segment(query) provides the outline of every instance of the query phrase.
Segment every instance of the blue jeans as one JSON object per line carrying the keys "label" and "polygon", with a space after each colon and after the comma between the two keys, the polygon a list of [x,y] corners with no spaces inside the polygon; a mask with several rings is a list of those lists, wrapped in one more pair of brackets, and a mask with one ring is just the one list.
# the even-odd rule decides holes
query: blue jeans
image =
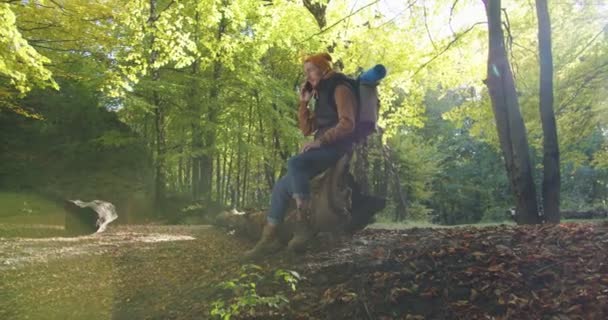
{"label": "blue jeans", "polygon": [[287,163],[288,169],[287,174],[279,179],[275,184],[272,192],[271,199],[270,210],[267,216],[267,222],[274,225],[280,224],[284,219],[287,213],[290,199],[297,197],[304,200],[310,199],[310,179],[336,164],[339,159],[346,153],[343,150],[335,146],[321,146],[320,148],[316,148],[297,155],[290,158]]}

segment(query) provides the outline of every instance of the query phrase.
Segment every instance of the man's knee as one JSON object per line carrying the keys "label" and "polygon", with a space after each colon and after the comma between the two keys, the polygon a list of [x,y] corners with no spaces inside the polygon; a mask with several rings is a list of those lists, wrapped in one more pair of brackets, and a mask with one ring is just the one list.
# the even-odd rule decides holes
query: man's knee
{"label": "man's knee", "polygon": [[275,183],[273,189],[273,193],[277,192],[281,193],[285,193],[289,192],[289,177],[288,175],[284,175]]}

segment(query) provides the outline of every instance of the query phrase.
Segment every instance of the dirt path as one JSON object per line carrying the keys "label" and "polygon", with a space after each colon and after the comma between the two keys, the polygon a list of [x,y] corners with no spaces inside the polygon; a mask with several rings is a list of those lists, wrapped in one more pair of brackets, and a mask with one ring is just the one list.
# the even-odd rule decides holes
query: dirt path
{"label": "dirt path", "polygon": [[[0,237],[0,271],[17,269],[29,265],[40,263],[46,263],[54,259],[63,259],[86,255],[106,255],[115,248],[139,243],[142,249],[146,248],[145,244],[152,243],[173,241],[196,240],[193,236],[188,234],[204,231],[210,227],[203,226],[201,227],[157,227],[151,228],[140,227],[136,228],[128,227],[118,227],[111,232],[79,237],[48,237],[44,238]],[[40,225],[38,229],[46,229]],[[55,231],[55,228],[47,228]]]}
{"label": "dirt path", "polygon": [[157,319],[178,318],[185,314],[191,317],[198,314],[200,319],[207,319],[208,311],[203,316],[202,303],[209,294],[209,288],[232,270],[238,269],[237,264],[226,262],[226,253],[234,254],[241,251],[243,243],[219,230],[206,226],[118,226],[101,235],[73,238],[0,238],[0,319],[134,319],[153,318]]}

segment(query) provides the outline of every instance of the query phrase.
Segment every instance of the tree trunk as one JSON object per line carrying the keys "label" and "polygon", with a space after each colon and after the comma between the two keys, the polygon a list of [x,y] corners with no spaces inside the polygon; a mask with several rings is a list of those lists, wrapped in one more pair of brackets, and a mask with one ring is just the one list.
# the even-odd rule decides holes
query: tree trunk
{"label": "tree trunk", "polygon": [[215,197],[216,203],[221,205],[222,204],[221,199],[221,178],[224,173],[224,170],[222,170],[221,161],[221,156],[219,152],[216,155],[216,170]]}
{"label": "tree trunk", "polygon": [[[153,85],[152,94],[152,106],[154,107],[156,148],[155,179],[155,205],[162,210],[166,194],[165,149],[165,111],[160,100],[159,92],[155,89],[159,85]],[[154,30],[154,25],[157,19],[156,0],[150,0],[149,23]],[[159,69],[151,66],[150,74],[151,73],[153,82],[158,82],[160,78]],[[150,66],[154,65],[158,56],[158,50],[152,50],[150,54],[149,61]],[[154,48],[155,38],[154,33],[150,38],[150,48]]]}
{"label": "tree trunk", "polygon": [[328,5],[330,1],[324,2],[317,1],[311,0],[303,0],[303,4],[312,15],[315,19],[321,31],[327,25],[326,19],[326,10]]}
{"label": "tree trunk", "polygon": [[[199,199],[205,203],[209,202],[210,198],[211,186],[211,181],[213,177],[213,155],[211,150],[215,143],[215,137],[210,134],[205,134],[204,145],[205,154],[200,157],[199,164],[199,180],[198,184],[200,189],[199,190]],[[207,128],[206,130],[212,130]]]}
{"label": "tree trunk", "polygon": [[208,202],[211,198],[211,189],[214,169],[213,166],[214,153],[216,140],[216,133],[215,126],[217,122],[217,118],[220,86],[219,85],[222,68],[222,64],[217,60],[214,64],[213,75],[213,84],[210,93],[207,114],[207,124],[204,135],[203,153],[200,159],[200,194],[203,201]]}
{"label": "tree trunk", "polygon": [[220,196],[219,201],[221,204],[225,204],[225,193],[226,183],[227,177],[229,173],[227,169],[227,150],[224,150],[223,155],[222,168],[222,173],[220,189]]}
{"label": "tree trunk", "polygon": [[[155,105],[155,113],[156,147],[156,153],[157,153],[155,169],[155,175],[156,179],[155,184],[155,202],[158,207],[162,208],[166,195],[166,185],[165,162],[165,146],[164,111],[160,101],[159,93],[155,90],[153,92],[153,105]],[[153,80],[158,80],[158,69],[153,74]]]}
{"label": "tree trunk", "polygon": [[406,200],[400,181],[399,175],[399,171],[394,164],[396,160],[392,151],[388,146],[383,146],[383,154],[386,162],[393,176],[394,180],[394,186],[393,191],[394,199],[397,203],[395,210],[395,221],[401,221],[407,217],[407,204]]}
{"label": "tree trunk", "polygon": [[183,148],[180,147],[180,155],[178,160],[177,177],[177,189],[179,190],[180,194],[184,188],[184,163],[183,152]]}
{"label": "tree trunk", "polygon": [[200,199],[200,161],[200,157],[198,154],[202,148],[202,135],[199,121],[196,118],[192,125],[192,145],[191,147],[194,154],[191,158],[191,180],[190,178],[192,189],[192,200],[194,201]]}
{"label": "tree trunk", "polygon": [[[231,198],[232,194],[230,191],[231,189],[231,184],[233,168],[233,160],[234,156],[232,153],[228,154],[228,150],[225,152],[229,159],[228,164],[227,178],[224,187],[224,203],[228,203],[228,199],[229,195]],[[232,201],[232,198],[229,199]],[[233,204],[232,202],[231,205]]]}
{"label": "tree trunk", "polygon": [[[271,164],[271,161],[274,161],[274,152],[269,156],[269,152],[263,152],[261,160],[262,162],[264,175],[266,182],[268,186],[268,190],[272,190],[275,182],[275,176],[274,168]],[[259,93],[255,90],[254,95],[256,101],[256,105],[259,125],[258,130],[259,135],[261,144],[266,150],[271,150],[273,147],[266,145],[266,133],[264,129],[263,122],[263,118],[261,110],[261,106],[259,98]]]}
{"label": "tree trunk", "polygon": [[516,221],[521,224],[535,224],[541,222],[538,212],[537,200],[529,154],[526,130],[519,108],[513,75],[509,64],[505,47],[503,31],[501,25],[501,0],[484,0],[489,26],[489,42],[488,73],[486,82],[489,92],[495,117],[500,142],[510,183],[515,196],[517,212]]}
{"label": "tree trunk", "polygon": [[555,116],[553,108],[554,97],[553,96],[553,71],[551,31],[550,17],[548,10],[547,0],[536,0],[536,7],[538,22],[539,56],[540,64],[540,112],[543,131],[543,170],[542,199],[544,214],[547,223],[560,223],[560,172],[559,149]]}
{"label": "tree trunk", "polygon": [[237,143],[238,147],[236,152],[237,152],[236,172],[235,191],[233,203],[233,206],[238,207],[239,205],[241,181],[241,177],[242,169],[241,171],[242,164],[241,159],[242,161],[241,153],[242,155],[242,127],[239,126],[239,130]]}
{"label": "tree trunk", "polygon": [[369,148],[367,139],[357,145],[355,149],[355,154],[356,154],[354,166],[354,170],[355,180],[361,189],[364,193],[368,194],[370,190],[369,184],[368,173],[370,168],[369,164],[368,155]]}
{"label": "tree trunk", "polygon": [[[390,172],[390,164],[389,160],[385,155],[381,158],[383,159],[382,164],[383,162],[383,175],[382,180],[385,183],[381,183],[380,186],[379,190],[378,195],[384,198],[388,197],[389,190]],[[381,145],[380,148],[384,148]],[[384,150],[383,153],[384,155]]]}
{"label": "tree trunk", "polygon": [[247,140],[247,145],[245,157],[245,163],[243,183],[242,192],[243,196],[242,205],[245,206],[247,205],[248,185],[250,172],[250,162],[252,161],[250,158],[250,149],[252,133],[252,126],[253,118],[252,120],[253,108],[253,104],[250,104],[249,108],[248,117]]}
{"label": "tree trunk", "polygon": [[[223,70],[223,66],[219,59],[221,52],[219,52],[214,58],[212,74],[212,83],[209,95],[207,114],[207,124],[204,134],[204,150],[199,163],[200,177],[200,193],[201,197],[204,202],[209,202],[211,198],[212,184],[214,168],[213,164],[216,140],[216,129],[219,99],[221,76]],[[220,8],[221,18],[217,30],[216,39],[219,43],[225,34],[229,21],[224,12],[224,8],[228,6],[227,1],[222,1],[222,5]]]}
{"label": "tree trunk", "polygon": [[185,190],[187,191],[191,185],[191,172],[192,166],[191,162],[192,162],[191,158],[187,158],[186,161],[184,170],[184,178]]}
{"label": "tree trunk", "polygon": [[[200,87],[199,75],[200,71],[200,60],[196,58],[192,65],[191,74],[193,80],[191,84],[188,100],[190,112],[192,113],[191,119],[192,119],[191,127],[192,131],[191,146],[191,150],[192,154],[190,164],[191,200],[194,201],[199,200],[201,196],[201,154],[203,147],[201,121],[201,110]],[[195,14],[195,39],[197,44],[199,43],[200,21],[200,16],[197,11]]]}

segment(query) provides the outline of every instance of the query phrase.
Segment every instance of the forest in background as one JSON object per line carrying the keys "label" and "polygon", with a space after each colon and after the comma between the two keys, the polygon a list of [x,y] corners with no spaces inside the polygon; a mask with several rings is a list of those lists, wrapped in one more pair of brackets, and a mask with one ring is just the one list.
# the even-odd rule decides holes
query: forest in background
{"label": "forest in background", "polygon": [[[381,131],[357,148],[352,167],[356,179],[368,193],[388,198],[388,206],[379,218],[389,220],[425,220],[445,224],[503,220],[514,201],[505,169],[485,79],[488,47],[486,16],[482,0],[430,1],[252,1],[248,0],[188,1],[165,0],[131,1],[8,1],[0,2],[0,191],[11,194],[29,192],[66,198],[102,198],[116,203],[120,211],[176,221],[225,207],[267,207],[272,186],[285,170],[286,160],[298,150],[304,139],[296,126],[297,87],[303,80],[301,57],[309,52],[330,51],[338,67],[351,76],[380,62],[388,68],[388,75],[381,85]],[[552,26],[555,110],[561,162],[561,207],[565,210],[607,209],[608,191],[608,5],[596,0],[560,1],[548,3]],[[532,0],[502,1],[506,45],[528,138],[535,183],[539,189],[542,179],[543,135],[539,111],[539,68],[536,9]]]}

